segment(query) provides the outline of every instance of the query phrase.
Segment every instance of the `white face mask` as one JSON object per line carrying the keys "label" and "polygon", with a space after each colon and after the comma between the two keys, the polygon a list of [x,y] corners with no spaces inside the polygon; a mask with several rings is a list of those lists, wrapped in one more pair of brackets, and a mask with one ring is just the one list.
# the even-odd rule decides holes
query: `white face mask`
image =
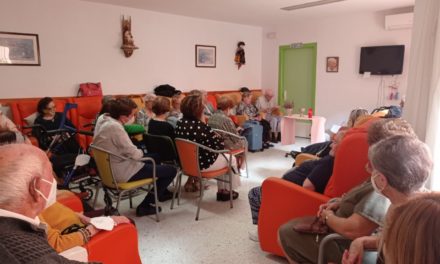
{"label": "white face mask", "polygon": [[133,116],[124,124],[126,125],[130,125],[134,123],[135,121],[135,117]]}
{"label": "white face mask", "polygon": [[44,179],[40,179],[43,181],[49,184],[51,184],[51,188],[48,197],[47,197],[39,190],[34,187],[36,192],[41,195],[46,202],[46,204],[44,208],[45,209],[49,207],[55,203],[56,201],[56,197],[57,183],[55,179],[51,182]]}
{"label": "white face mask", "polygon": [[371,176],[371,180],[372,186],[375,191],[376,192],[381,195],[383,195],[382,192],[384,188],[382,189],[378,189],[380,188],[376,185],[375,180],[376,176],[377,178],[377,173],[372,172],[374,173],[372,177]]}

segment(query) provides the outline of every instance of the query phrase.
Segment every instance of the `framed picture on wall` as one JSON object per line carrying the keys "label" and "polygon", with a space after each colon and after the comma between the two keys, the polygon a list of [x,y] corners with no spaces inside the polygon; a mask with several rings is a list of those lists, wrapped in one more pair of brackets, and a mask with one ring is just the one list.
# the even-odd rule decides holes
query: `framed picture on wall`
{"label": "framed picture on wall", "polygon": [[216,66],[216,46],[199,45],[195,45],[195,66],[198,67],[202,67],[215,68]]}
{"label": "framed picture on wall", "polygon": [[19,33],[5,32],[0,32],[0,65],[12,65],[35,66],[40,66],[41,64],[40,58],[39,43],[38,35],[36,34]]}
{"label": "framed picture on wall", "polygon": [[326,60],[326,72],[338,72],[339,66],[339,57],[327,57]]}

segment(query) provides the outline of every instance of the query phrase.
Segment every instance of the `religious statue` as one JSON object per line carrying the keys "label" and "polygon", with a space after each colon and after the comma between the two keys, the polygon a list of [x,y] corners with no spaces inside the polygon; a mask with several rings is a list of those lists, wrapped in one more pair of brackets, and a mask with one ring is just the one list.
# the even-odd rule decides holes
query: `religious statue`
{"label": "religious statue", "polygon": [[134,45],[134,41],[133,36],[131,33],[131,18],[130,16],[127,20],[123,15],[122,20],[122,38],[123,44],[121,47],[122,51],[123,50],[126,57],[130,57],[135,49],[138,49],[138,47]]}

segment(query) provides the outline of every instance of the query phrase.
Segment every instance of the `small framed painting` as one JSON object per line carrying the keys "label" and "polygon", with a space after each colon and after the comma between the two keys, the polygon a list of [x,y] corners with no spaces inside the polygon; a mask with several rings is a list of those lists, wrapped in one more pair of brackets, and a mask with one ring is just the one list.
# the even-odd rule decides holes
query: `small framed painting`
{"label": "small framed painting", "polygon": [[36,34],[19,33],[5,32],[0,32],[0,65],[11,65],[34,66],[40,66],[41,64],[40,58],[39,43],[38,35]]}
{"label": "small framed painting", "polygon": [[327,57],[326,60],[326,72],[338,72],[339,68],[339,57]]}
{"label": "small framed painting", "polygon": [[195,66],[198,67],[202,67],[215,68],[216,66],[216,46],[196,45],[195,48]]}

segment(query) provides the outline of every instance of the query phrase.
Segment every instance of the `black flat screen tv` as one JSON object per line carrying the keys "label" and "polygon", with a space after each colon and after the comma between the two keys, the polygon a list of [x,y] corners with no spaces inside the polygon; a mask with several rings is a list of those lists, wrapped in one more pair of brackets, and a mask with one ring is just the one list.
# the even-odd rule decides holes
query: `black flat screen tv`
{"label": "black flat screen tv", "polygon": [[393,45],[391,46],[379,46],[363,47],[361,48],[360,65],[359,73],[362,74],[369,71],[372,75],[394,75],[401,74],[403,67],[405,45]]}

